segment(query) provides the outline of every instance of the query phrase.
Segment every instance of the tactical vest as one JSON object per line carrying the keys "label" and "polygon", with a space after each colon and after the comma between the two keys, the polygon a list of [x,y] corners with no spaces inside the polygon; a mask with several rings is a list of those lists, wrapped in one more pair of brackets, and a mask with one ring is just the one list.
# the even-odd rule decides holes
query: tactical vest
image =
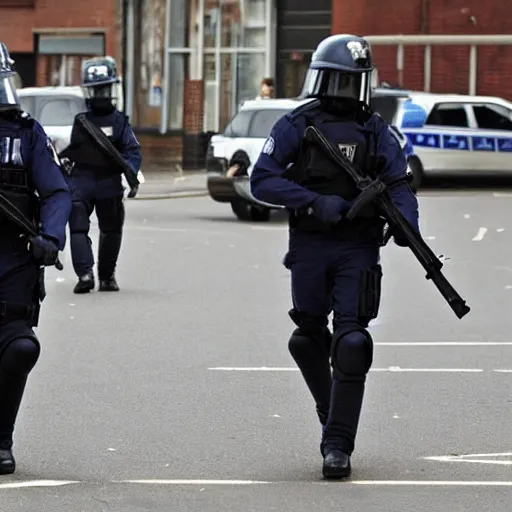
{"label": "tactical vest", "polygon": [[[29,171],[23,159],[21,148],[21,134],[24,127],[22,126],[14,130],[3,127],[0,119],[0,193],[20,210],[23,215],[33,222],[37,222],[38,212],[38,201],[34,193],[34,189],[31,179]],[[0,211],[0,229],[2,232],[9,231],[18,232],[19,228]]]}
{"label": "tactical vest", "polygon": [[[118,174],[118,170],[114,167],[112,163],[93,141],[86,134],[81,131],[80,125],[75,124],[72,134],[71,143],[62,153],[61,156],[65,156],[71,159],[75,163],[76,169],[90,169],[101,174],[109,174],[111,173]],[[113,145],[120,153],[122,149],[122,141],[114,139],[114,116],[109,116],[109,122],[105,122],[98,125],[95,121],[89,120],[102,130]]]}
{"label": "tactical vest", "polygon": [[[307,126],[316,126],[332,142],[337,144],[341,151],[359,170],[364,175],[373,175],[375,139],[371,130],[364,126],[372,114],[364,110],[347,112],[342,115],[329,112],[321,108],[321,102],[314,102],[298,108],[294,113],[305,116]],[[321,150],[309,144],[304,140],[301,146],[298,159],[282,176],[308,189],[319,194],[330,195],[337,195],[348,201],[355,199],[359,192],[349,176],[324,155]],[[358,217],[351,221],[342,220],[337,226],[330,226],[323,223],[309,211],[291,211],[289,219],[290,227],[311,232],[329,232],[340,238],[362,237],[374,239],[381,238],[383,225],[378,216],[376,208],[371,204],[360,210]],[[328,128],[330,123],[336,123],[344,126],[343,130],[336,131],[336,141],[327,135],[326,131],[334,132]]]}

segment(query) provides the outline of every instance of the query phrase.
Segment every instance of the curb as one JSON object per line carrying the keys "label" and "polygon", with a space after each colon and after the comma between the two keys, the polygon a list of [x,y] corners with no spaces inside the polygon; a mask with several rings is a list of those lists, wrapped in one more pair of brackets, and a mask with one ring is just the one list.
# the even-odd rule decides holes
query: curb
{"label": "curb", "polygon": [[188,198],[195,197],[201,197],[208,196],[209,192],[205,190],[201,189],[202,190],[179,191],[164,193],[159,194],[159,193],[152,194],[138,195],[132,199],[139,200],[147,200],[170,199]]}

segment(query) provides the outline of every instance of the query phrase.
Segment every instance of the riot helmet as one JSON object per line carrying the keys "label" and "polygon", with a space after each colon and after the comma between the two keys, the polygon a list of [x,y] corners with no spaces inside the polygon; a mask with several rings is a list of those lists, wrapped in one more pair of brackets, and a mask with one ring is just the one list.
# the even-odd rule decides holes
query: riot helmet
{"label": "riot helmet", "polygon": [[88,108],[94,111],[110,111],[114,108],[113,105],[116,99],[113,89],[113,85],[120,82],[117,72],[117,65],[115,60],[109,56],[100,58],[90,59],[84,62],[83,67],[83,75],[82,86],[85,95]]}
{"label": "riot helmet", "polygon": [[305,79],[301,97],[306,98],[345,100],[351,100],[364,103],[368,106],[370,101],[371,79],[373,64],[370,46],[366,40],[357,36],[345,34],[331,36],[323,40],[318,46],[312,57]]}
{"label": "riot helmet", "polygon": [[15,84],[15,73],[12,67],[15,62],[10,58],[8,50],[6,46],[3,42],[0,42],[0,111],[16,110],[20,110],[20,103]]}

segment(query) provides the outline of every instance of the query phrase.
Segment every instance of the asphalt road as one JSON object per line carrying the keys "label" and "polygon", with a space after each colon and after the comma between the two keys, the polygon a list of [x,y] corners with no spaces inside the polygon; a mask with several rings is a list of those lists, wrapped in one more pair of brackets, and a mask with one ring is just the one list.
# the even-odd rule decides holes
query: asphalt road
{"label": "asphalt road", "polygon": [[445,258],[445,273],[473,310],[463,321],[456,318],[408,251],[391,244],[381,252],[384,269],[382,313],[371,328],[376,344],[350,481],[325,483],[321,477],[320,430],[309,394],[287,351],[287,340],[293,327],[289,318],[289,276],[281,261],[286,249],[286,226],[278,214],[267,224],[239,223],[228,207],[204,198],[128,202],[126,234],[118,274],[121,293],[73,296],[74,277],[68,252],[63,255],[65,271],[49,270],[46,299],[38,332],[44,347],[42,356],[30,379],[16,434],[17,473],[0,479],[0,510],[12,512],[161,512],[338,511],[365,512],[510,511],[512,500],[512,340],[510,336],[512,293],[512,192],[488,190],[423,192],[420,199],[423,234],[436,252]]}

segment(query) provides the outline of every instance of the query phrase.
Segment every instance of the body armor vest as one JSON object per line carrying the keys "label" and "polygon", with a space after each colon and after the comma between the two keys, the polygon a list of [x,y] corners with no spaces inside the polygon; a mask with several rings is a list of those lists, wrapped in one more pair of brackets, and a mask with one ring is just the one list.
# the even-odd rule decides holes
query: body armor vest
{"label": "body armor vest", "polygon": [[[37,215],[37,206],[38,202],[33,190],[28,169],[23,159],[21,148],[21,128],[14,132],[10,128],[8,137],[5,130],[0,127],[0,193],[13,204],[30,220],[35,222]],[[18,228],[0,212],[0,230],[4,231],[12,229],[17,232]]]}

